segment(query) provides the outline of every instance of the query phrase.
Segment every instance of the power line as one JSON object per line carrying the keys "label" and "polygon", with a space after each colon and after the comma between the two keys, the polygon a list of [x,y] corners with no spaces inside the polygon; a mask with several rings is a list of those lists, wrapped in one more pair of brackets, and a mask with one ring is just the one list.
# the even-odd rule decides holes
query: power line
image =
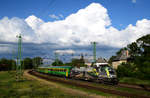
{"label": "power line", "polygon": [[[56,0],[54,0],[50,0],[50,3],[49,1],[47,7],[42,10],[40,14],[42,18],[45,14],[46,14],[49,8],[49,6],[50,8],[55,1]],[[41,15],[41,13],[42,13],[42,14]]]}

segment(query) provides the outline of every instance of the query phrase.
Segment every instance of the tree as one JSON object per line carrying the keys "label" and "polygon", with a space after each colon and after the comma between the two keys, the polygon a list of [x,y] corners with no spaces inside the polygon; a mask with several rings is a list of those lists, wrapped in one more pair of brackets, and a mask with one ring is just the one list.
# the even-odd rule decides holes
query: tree
{"label": "tree", "polygon": [[[0,61],[0,70],[9,70],[7,71],[14,69],[12,70],[15,70],[16,62],[15,61],[10,59],[11,60],[4,58],[3,57]],[[13,68],[13,67],[14,67],[15,68]]]}
{"label": "tree", "polygon": [[64,64],[66,66],[73,66],[72,63],[73,62],[69,62]]}
{"label": "tree", "polygon": [[56,60],[51,64],[54,66],[63,66],[63,62],[60,60]]}
{"label": "tree", "polygon": [[150,56],[150,34],[147,35],[142,37],[137,40],[137,42],[139,45],[139,47],[142,52],[142,56]]}
{"label": "tree", "polygon": [[36,57],[32,59],[32,61],[34,68],[40,67],[38,66],[42,64],[43,64],[43,59],[40,57]]}
{"label": "tree", "polygon": [[139,48],[136,42],[134,42],[132,43],[128,45],[127,44],[127,48],[129,52],[130,56],[134,58],[134,57],[142,55],[141,54],[140,46]]}
{"label": "tree", "polygon": [[85,66],[85,63],[83,54],[81,54],[81,58],[79,60],[80,66]]}
{"label": "tree", "polygon": [[117,53],[116,51],[116,55],[120,55],[122,52],[123,51],[128,49],[125,47],[123,48],[121,48]]}
{"label": "tree", "polygon": [[116,56],[112,56],[112,58],[111,56],[108,62],[110,64],[112,64],[113,60],[117,57]]}
{"label": "tree", "polygon": [[80,60],[76,58],[72,59],[71,63],[72,63],[73,66],[80,67]]}
{"label": "tree", "polygon": [[[149,73],[150,75],[150,34],[149,34],[147,35],[146,35],[136,40],[137,41],[132,43],[128,45],[127,44],[127,48],[131,57],[133,58],[132,61],[128,62],[125,64],[120,64],[122,65],[118,67],[117,71],[118,75],[122,76],[126,76],[135,77],[142,79],[149,79],[150,77]],[[120,51],[116,52],[119,53],[120,53]]]}
{"label": "tree", "polygon": [[135,64],[130,62],[126,63],[123,63],[119,65],[116,71],[117,71],[117,76],[120,77],[136,77],[137,76],[136,71],[138,70]]}
{"label": "tree", "polygon": [[146,78],[146,79],[150,78],[149,73],[150,75],[150,34],[149,34],[147,35],[146,35],[138,39],[137,39],[136,43],[137,41],[138,47],[139,47],[141,52],[140,51],[140,56],[136,57],[134,61],[134,62],[137,66],[138,67],[142,77],[139,78]]}
{"label": "tree", "polygon": [[32,59],[30,58],[26,58],[22,61],[24,69],[32,69],[33,67]]}
{"label": "tree", "polygon": [[71,64],[72,62],[72,66],[80,67],[85,66],[84,58],[81,54],[81,58],[79,59],[76,58],[72,59]]}

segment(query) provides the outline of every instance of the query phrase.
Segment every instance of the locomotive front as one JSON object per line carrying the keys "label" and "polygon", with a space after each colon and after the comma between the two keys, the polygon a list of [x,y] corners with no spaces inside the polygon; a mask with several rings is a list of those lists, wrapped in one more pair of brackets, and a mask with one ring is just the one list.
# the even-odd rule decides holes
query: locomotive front
{"label": "locomotive front", "polygon": [[98,70],[98,74],[99,72],[98,78],[100,82],[103,82],[106,83],[104,82],[114,84],[118,84],[118,79],[117,78],[116,71],[110,66],[106,64],[104,65],[102,65],[97,68]]}

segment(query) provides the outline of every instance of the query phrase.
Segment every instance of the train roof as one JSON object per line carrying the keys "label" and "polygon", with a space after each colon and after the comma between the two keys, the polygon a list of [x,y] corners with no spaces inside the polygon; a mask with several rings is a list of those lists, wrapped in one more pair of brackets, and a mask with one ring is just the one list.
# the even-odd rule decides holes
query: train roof
{"label": "train roof", "polygon": [[72,66],[50,66],[48,67],[38,67],[41,68],[72,68]]}

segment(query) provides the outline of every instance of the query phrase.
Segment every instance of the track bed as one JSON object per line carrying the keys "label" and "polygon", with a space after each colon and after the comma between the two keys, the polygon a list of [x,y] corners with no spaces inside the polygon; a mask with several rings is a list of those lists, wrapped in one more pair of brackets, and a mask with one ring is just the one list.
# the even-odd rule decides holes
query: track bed
{"label": "track bed", "polygon": [[[121,87],[120,83],[119,85],[112,86],[112,85],[105,86],[107,85],[103,86],[101,86],[97,83],[88,82],[86,81],[74,80],[66,78],[58,77],[45,74],[43,74],[33,71],[29,71],[29,73],[38,77],[44,79],[60,83],[63,83],[68,85],[72,85],[88,89],[91,89],[99,91],[106,93],[114,94],[116,95],[128,97],[143,98],[150,98],[150,96],[146,95],[132,94],[134,93],[125,92],[113,89],[118,87],[120,86]],[[135,86],[130,87],[132,86],[128,87],[131,88],[135,88]],[[138,88],[135,89],[143,90],[144,89]],[[122,85],[122,87],[127,87],[124,85]]]}

